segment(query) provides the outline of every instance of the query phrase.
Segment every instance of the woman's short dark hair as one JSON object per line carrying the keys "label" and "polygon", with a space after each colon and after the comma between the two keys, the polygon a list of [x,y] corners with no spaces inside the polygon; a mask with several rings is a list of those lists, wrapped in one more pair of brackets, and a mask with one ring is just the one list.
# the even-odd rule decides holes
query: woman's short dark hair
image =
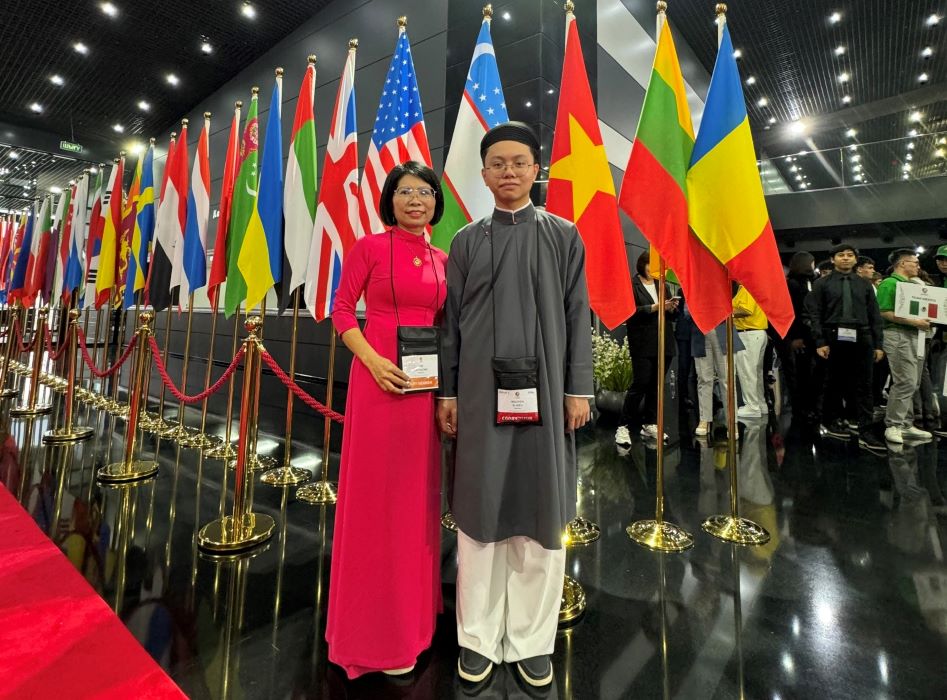
{"label": "woman's short dark hair", "polygon": [[636,270],[639,275],[643,277],[645,274],[645,267],[650,264],[650,250],[646,250],[640,254],[637,260],[636,265]]}
{"label": "woman's short dark hair", "polygon": [[789,275],[811,275],[813,270],[814,257],[810,252],[801,251],[796,253],[791,257],[788,268]]}
{"label": "woman's short dark hair", "polygon": [[414,161],[408,161],[392,168],[388,174],[384,183],[379,200],[379,214],[383,223],[388,226],[394,226],[397,222],[394,215],[393,198],[400,181],[405,175],[411,175],[422,180],[435,191],[435,205],[431,225],[437,224],[441,218],[444,208],[444,199],[435,172],[425,165]]}

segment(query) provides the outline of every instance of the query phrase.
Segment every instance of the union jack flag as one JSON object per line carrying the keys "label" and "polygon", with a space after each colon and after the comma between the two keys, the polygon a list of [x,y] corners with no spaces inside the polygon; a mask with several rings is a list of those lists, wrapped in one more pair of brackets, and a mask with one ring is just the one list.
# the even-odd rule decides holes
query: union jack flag
{"label": "union jack flag", "polygon": [[431,166],[432,162],[423,117],[423,111],[406,30],[403,25],[399,27],[399,37],[384,86],[361,182],[359,201],[359,237],[369,234],[383,232],[386,227],[381,221],[377,210],[381,189],[388,172],[396,165],[412,160]]}

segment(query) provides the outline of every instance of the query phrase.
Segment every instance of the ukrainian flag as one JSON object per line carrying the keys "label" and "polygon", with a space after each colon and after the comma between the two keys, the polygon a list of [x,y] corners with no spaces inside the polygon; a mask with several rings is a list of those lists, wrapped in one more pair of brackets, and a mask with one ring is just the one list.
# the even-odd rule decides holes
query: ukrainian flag
{"label": "ukrainian flag", "polygon": [[694,233],[728,270],[730,278],[744,285],[763,310],[772,326],[784,337],[794,316],[763,194],[739,73],[728,28],[724,26],[705,107],[686,178],[689,201],[689,224]]}

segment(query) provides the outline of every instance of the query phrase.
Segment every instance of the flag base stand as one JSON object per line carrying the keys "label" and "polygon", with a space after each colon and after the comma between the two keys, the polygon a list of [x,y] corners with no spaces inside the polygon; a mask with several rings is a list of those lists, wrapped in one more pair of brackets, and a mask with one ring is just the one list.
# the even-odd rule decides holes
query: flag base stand
{"label": "flag base stand", "polygon": [[702,529],[713,536],[723,540],[743,545],[763,545],[770,541],[770,535],[766,529],[752,521],[745,518],[726,515],[715,515],[705,520],[702,524]]}
{"label": "flag base stand", "polygon": [[233,553],[243,550],[249,550],[261,545],[269,540],[275,528],[275,520],[268,515],[250,512],[242,516],[242,523],[237,521],[233,516],[227,516],[211,522],[200,529],[198,536],[198,542],[199,548],[208,552],[219,553]]}
{"label": "flag base stand", "polygon": [[287,465],[266,471],[261,477],[261,481],[266,484],[279,487],[299,484],[308,481],[312,478],[312,473],[308,470]]}
{"label": "flag base stand", "polygon": [[445,511],[441,517],[441,526],[445,529],[454,532],[458,532],[458,527],[451,511]]}
{"label": "flag base stand", "polygon": [[[246,467],[248,472],[256,472],[272,470],[277,467],[277,462],[275,458],[269,456],[253,455],[248,459]],[[228,468],[235,471],[237,464],[236,457],[228,460]]]}
{"label": "flag base stand", "polygon": [[205,456],[211,459],[223,460],[230,461],[236,459],[236,451],[232,444],[222,441],[215,446],[209,449],[205,452]]}
{"label": "flag base stand", "polygon": [[329,481],[320,481],[300,488],[296,493],[297,500],[313,505],[326,505],[335,504],[338,498],[337,493],[337,485]]}
{"label": "flag base stand", "polygon": [[107,484],[121,484],[150,479],[158,473],[158,462],[150,461],[135,460],[130,462],[117,462],[101,467],[97,472],[97,480]]}
{"label": "flag base stand", "polygon": [[93,434],[93,428],[85,426],[72,426],[71,431],[64,428],[47,431],[43,437],[43,443],[55,445],[60,444],[67,444],[79,442],[89,439]]}
{"label": "flag base stand", "polygon": [[53,405],[46,403],[41,404],[27,405],[18,405],[11,408],[9,412],[12,417],[45,415],[51,413]]}
{"label": "flag base stand", "polygon": [[580,516],[578,516],[567,524],[566,531],[563,537],[563,546],[585,545],[597,541],[601,535],[601,531],[598,525]]}
{"label": "flag base stand", "polygon": [[16,397],[19,395],[19,390],[12,388],[8,388],[6,389],[0,390],[0,399],[8,399]]}
{"label": "flag base stand", "polygon": [[658,522],[654,520],[643,520],[634,522],[626,528],[626,532],[633,541],[651,550],[666,552],[680,552],[688,549],[694,545],[694,540],[692,535],[676,525],[666,522]]}
{"label": "flag base stand", "polygon": [[585,591],[579,583],[574,579],[567,575],[564,578],[564,583],[558,621],[560,625],[572,622],[580,616],[585,611],[587,603]]}

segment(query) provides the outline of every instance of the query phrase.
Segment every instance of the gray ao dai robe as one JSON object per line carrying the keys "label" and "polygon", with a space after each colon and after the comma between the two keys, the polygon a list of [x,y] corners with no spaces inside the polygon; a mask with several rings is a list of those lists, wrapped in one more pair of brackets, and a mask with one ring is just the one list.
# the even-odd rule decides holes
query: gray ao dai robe
{"label": "gray ao dai robe", "polygon": [[[460,530],[479,542],[498,542],[513,536],[527,536],[548,549],[560,549],[564,526],[575,517],[576,483],[574,443],[565,430],[564,395],[593,396],[590,310],[585,275],[585,250],[573,223],[530,205],[514,213],[496,210],[489,219],[473,222],[459,231],[451,244],[447,274],[448,290],[442,325],[442,397],[457,397],[458,428],[451,488],[451,509]],[[496,392],[491,360],[494,355],[501,357],[537,356],[539,360],[539,395],[542,425],[495,425]],[[491,300],[491,235],[494,247],[496,335],[494,351],[493,310]]]}

